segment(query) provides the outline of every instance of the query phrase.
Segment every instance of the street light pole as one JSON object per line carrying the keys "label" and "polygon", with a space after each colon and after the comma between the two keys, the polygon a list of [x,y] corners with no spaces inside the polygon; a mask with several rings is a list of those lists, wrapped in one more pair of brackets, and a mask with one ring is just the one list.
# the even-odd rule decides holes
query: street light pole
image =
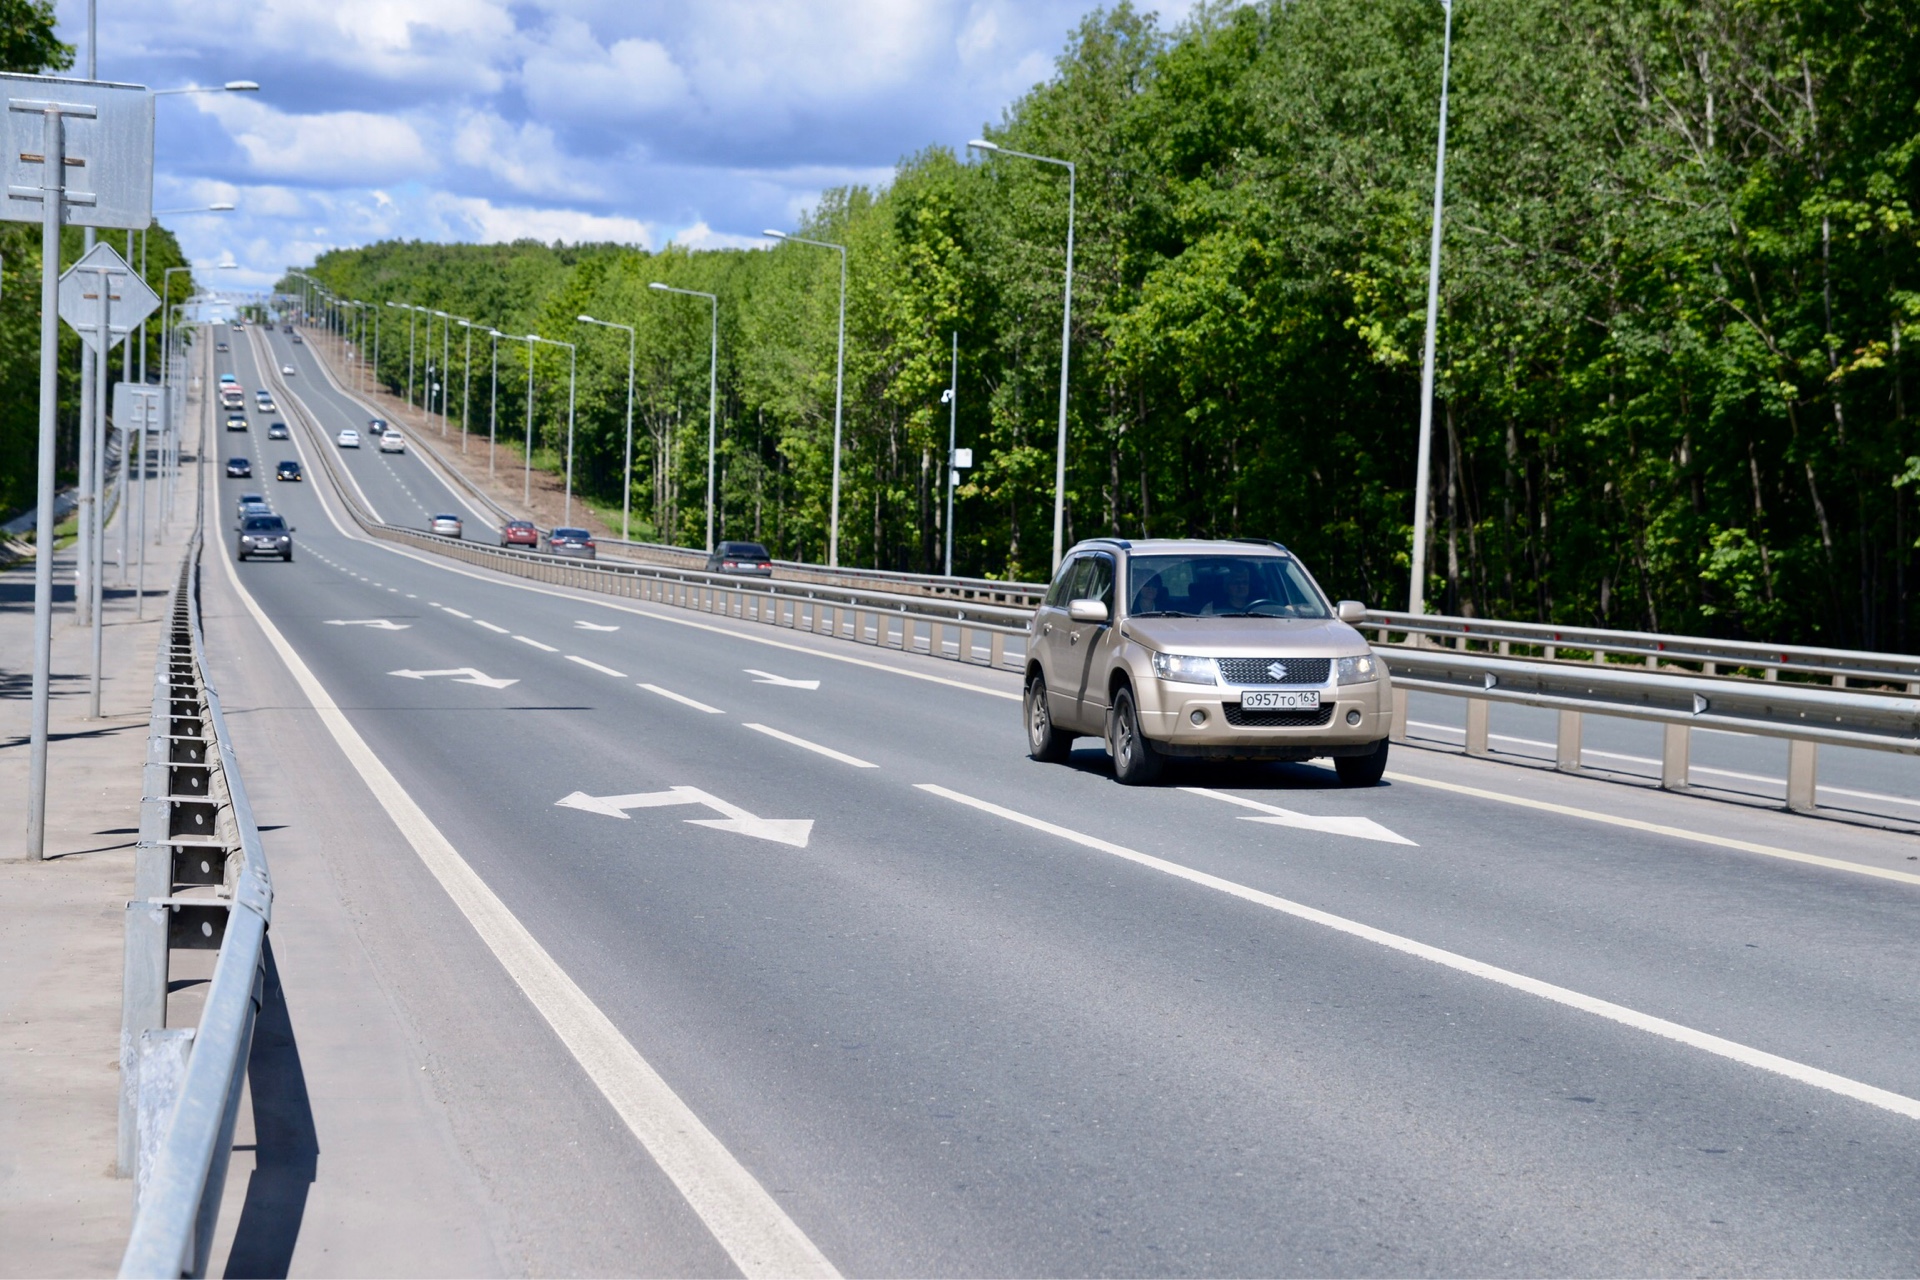
{"label": "street light pole", "polygon": [[1415,614],[1425,613],[1425,599],[1432,418],[1438,291],[1441,248],[1452,0],[1441,0],[1444,13],[1443,64],[1430,247],[1429,277],[1423,357],[1412,554],[1408,612]]}
{"label": "street light pole", "polygon": [[950,410],[949,448],[947,456],[947,490],[944,526],[945,539],[944,573],[952,577],[953,519],[954,490],[958,474],[955,464],[957,437],[957,329],[952,336],[952,351],[950,381],[946,396]]}
{"label": "street light pole", "polygon": [[601,320],[582,314],[576,318],[582,323],[624,330],[629,335],[629,353],[626,410],[626,437],[623,488],[623,541],[631,541],[630,521],[631,478],[633,455],[633,414],[635,355],[637,338],[634,326]]}
{"label": "street light pole", "polygon": [[717,447],[717,322],[718,300],[715,294],[673,287],[659,282],[652,282],[649,287],[656,290],[707,299],[711,305],[709,413],[709,438],[707,477],[706,532],[706,550],[710,553],[714,550],[715,498],[715,462]]}
{"label": "street light pole", "polygon": [[1013,150],[985,140],[978,139],[968,142],[970,148],[1032,160],[1067,168],[1069,179],[1069,196],[1058,420],[1052,556],[1052,568],[1057,570],[1063,557],[1064,506],[1068,428],[1068,402],[1071,307],[1074,255],[1074,228],[1077,170],[1075,163],[1066,160]]}
{"label": "street light pole", "polygon": [[489,334],[491,341],[491,375],[489,441],[489,481],[493,481],[495,473],[495,453],[497,436],[498,358],[498,341],[503,335],[496,329],[490,329]]}
{"label": "street light pole", "polygon": [[524,338],[528,345],[527,352],[528,375],[527,380],[527,423],[524,444],[523,504],[531,516],[530,489],[531,455],[533,447],[534,419],[534,344],[540,339],[535,335],[529,334]]}
{"label": "street light pole", "polygon": [[776,239],[836,250],[840,256],[840,285],[834,426],[832,457],[828,560],[829,567],[838,567],[838,539],[840,502],[842,443],[842,425],[847,279],[847,250],[845,246],[796,236],[770,229],[762,233]]}

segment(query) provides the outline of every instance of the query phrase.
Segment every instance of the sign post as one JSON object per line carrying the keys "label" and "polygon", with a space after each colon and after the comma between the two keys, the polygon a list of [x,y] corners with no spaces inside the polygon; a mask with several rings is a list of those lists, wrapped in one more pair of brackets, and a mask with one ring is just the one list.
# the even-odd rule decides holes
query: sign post
{"label": "sign post", "polygon": [[135,499],[137,507],[136,539],[139,543],[135,584],[136,604],[136,619],[144,619],[144,573],[146,542],[148,476],[148,455],[166,429],[166,388],[142,383],[121,382],[114,387],[113,418],[122,428],[133,432],[133,444],[129,454],[129,465],[138,466]]}
{"label": "sign post", "polygon": [[0,75],[0,90],[7,98],[4,116],[6,183],[0,217],[42,224],[42,288],[34,635],[26,857],[38,860],[44,853],[50,696],[52,568],[55,525],[54,494],[61,230],[62,224],[139,228],[151,222],[152,96],[144,87],[33,76]]}

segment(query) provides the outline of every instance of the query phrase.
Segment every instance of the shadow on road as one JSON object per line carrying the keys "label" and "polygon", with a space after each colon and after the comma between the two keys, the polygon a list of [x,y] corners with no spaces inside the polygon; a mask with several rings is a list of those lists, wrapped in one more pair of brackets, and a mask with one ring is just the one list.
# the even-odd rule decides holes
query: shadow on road
{"label": "shadow on road", "polygon": [[317,1137],[301,1060],[269,939],[265,949],[262,1004],[257,1019],[248,1066],[249,1093],[252,1099],[255,1140],[254,1164],[225,1271],[225,1277],[285,1277],[289,1270],[317,1166]]}

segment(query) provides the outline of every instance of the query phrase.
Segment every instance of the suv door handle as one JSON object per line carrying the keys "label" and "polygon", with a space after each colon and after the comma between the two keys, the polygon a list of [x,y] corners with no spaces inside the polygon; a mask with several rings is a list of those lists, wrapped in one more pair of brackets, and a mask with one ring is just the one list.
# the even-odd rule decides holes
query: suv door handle
{"label": "suv door handle", "polygon": [[1077,643],[1081,636],[1080,632],[1076,631],[1070,633],[1069,638],[1070,646]]}
{"label": "suv door handle", "polygon": [[1053,629],[1053,625],[1050,621],[1043,623],[1042,632],[1044,634],[1050,634]]}

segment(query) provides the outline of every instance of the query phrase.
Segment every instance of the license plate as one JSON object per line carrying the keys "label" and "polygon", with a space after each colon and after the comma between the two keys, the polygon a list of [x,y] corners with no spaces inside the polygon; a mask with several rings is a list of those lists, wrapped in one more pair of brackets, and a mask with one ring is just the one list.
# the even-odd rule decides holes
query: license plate
{"label": "license plate", "polygon": [[1302,691],[1246,691],[1241,694],[1241,707],[1250,710],[1315,710],[1320,706],[1320,692],[1316,690]]}

